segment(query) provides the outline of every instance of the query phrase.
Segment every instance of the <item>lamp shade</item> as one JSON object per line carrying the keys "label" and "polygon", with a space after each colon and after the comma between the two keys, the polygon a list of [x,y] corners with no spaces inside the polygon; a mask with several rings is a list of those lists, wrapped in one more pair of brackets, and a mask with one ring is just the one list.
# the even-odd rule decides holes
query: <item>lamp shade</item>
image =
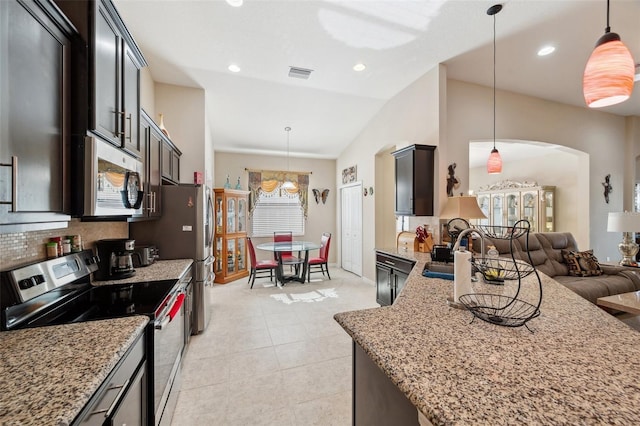
{"label": "lamp shade", "polygon": [[488,174],[500,174],[502,171],[502,159],[498,150],[494,147],[491,152],[487,162],[487,170]]}
{"label": "lamp shade", "polygon": [[640,232],[640,212],[611,212],[608,215],[607,232]]}
{"label": "lamp shade", "polygon": [[449,197],[446,205],[440,216],[442,218],[449,219],[453,218],[474,219],[484,219],[486,216],[479,207],[477,199],[475,196],[465,196],[457,196]]}
{"label": "lamp shade", "polygon": [[629,50],[620,40],[619,36],[615,33],[607,33],[600,38],[586,65],[583,78],[583,92],[586,104],[592,108],[596,108],[608,106],[623,102],[629,98],[633,90],[635,68],[633,59]]}

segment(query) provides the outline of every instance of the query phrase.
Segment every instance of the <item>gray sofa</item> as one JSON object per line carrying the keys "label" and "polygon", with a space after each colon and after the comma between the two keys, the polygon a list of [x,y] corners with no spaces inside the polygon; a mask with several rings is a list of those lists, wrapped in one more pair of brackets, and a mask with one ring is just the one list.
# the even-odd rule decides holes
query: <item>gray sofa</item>
{"label": "gray sofa", "polygon": [[[640,269],[636,270],[619,266],[599,265],[603,273],[597,276],[575,276],[569,275],[569,269],[563,258],[562,250],[573,251],[578,251],[576,242],[572,234],[567,232],[545,232],[543,233],[530,233],[528,246],[532,261],[537,270],[547,275],[586,299],[595,304],[598,298],[612,295],[640,290]],[[502,257],[510,256],[510,245],[508,240],[494,239],[486,237],[485,242],[485,248],[489,245],[494,245]],[[523,261],[530,262],[525,250],[525,236],[516,239],[513,243],[515,258]],[[478,244],[474,243],[474,250],[480,247],[479,240]]]}

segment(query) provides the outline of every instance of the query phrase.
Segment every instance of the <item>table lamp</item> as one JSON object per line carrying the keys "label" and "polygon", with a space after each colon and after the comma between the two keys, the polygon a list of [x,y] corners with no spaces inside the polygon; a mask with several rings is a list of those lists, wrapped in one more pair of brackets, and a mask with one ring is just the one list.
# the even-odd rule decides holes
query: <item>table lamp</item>
{"label": "table lamp", "polygon": [[457,196],[449,197],[446,205],[439,217],[446,219],[461,218],[468,220],[471,219],[484,219],[487,217],[480,208],[478,204],[477,196],[467,196],[461,195]]}
{"label": "table lamp", "polygon": [[[441,218],[448,219],[460,218],[466,221],[470,219],[484,219],[487,217],[480,208],[476,196],[469,196],[462,195],[458,196],[449,197],[446,205],[440,215]],[[456,242],[454,238],[452,238],[452,244]],[[461,232],[464,229],[460,229]]]}
{"label": "table lamp", "polygon": [[638,245],[633,241],[631,236],[633,232],[640,231],[640,213],[636,212],[610,212],[608,215],[608,221],[607,232],[623,232],[623,240],[618,246],[619,251],[624,258],[618,263],[623,266],[634,266],[637,264],[634,258],[639,249]]}

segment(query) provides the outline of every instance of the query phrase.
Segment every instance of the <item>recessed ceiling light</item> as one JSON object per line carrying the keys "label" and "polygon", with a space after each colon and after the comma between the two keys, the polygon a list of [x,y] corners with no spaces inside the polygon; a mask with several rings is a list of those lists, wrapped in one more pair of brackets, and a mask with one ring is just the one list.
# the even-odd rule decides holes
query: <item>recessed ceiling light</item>
{"label": "recessed ceiling light", "polygon": [[230,5],[234,7],[238,7],[242,6],[243,2],[243,0],[226,0],[226,2]]}
{"label": "recessed ceiling light", "polygon": [[238,65],[234,64],[232,64],[228,66],[229,71],[236,73],[237,73],[241,71],[241,69]]}
{"label": "recessed ceiling light", "polygon": [[545,46],[540,49],[537,53],[538,56],[545,56],[550,54],[554,52],[556,47],[548,45],[550,46]]}
{"label": "recessed ceiling light", "polygon": [[358,72],[362,71],[366,69],[366,65],[362,63],[359,63],[353,66],[353,70]]}

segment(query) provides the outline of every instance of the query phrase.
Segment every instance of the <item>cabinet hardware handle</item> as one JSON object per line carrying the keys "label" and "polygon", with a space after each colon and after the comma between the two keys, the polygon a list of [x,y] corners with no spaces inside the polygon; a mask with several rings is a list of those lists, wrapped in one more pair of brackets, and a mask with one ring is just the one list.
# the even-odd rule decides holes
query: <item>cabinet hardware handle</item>
{"label": "cabinet hardware handle", "polygon": [[384,260],[384,263],[395,266],[395,263],[391,261],[387,260]]}
{"label": "cabinet hardware handle", "polygon": [[130,142],[132,139],[132,114],[130,113],[126,118],[126,120],[129,120],[129,136],[126,137],[126,140],[127,138]]}
{"label": "cabinet hardware handle", "polygon": [[0,163],[0,167],[11,167],[12,171],[11,176],[12,181],[12,185],[11,201],[0,201],[0,204],[11,205],[11,212],[17,212],[17,194],[18,190],[17,186],[18,172],[18,156],[11,156],[11,163]]}
{"label": "cabinet hardware handle", "polygon": [[152,193],[152,200],[153,198],[152,207],[153,211],[151,212],[156,213],[156,193],[154,190]]}
{"label": "cabinet hardware handle", "polygon": [[152,204],[153,198],[153,192],[149,192],[145,195],[148,197],[148,205],[146,208],[147,211],[152,212],[153,212],[153,208]]}
{"label": "cabinet hardware handle", "polygon": [[[109,418],[111,414],[122,398],[122,396],[127,389],[129,383],[131,379],[130,378],[126,380],[126,382],[121,386],[119,386],[121,389],[118,393],[116,397],[109,408],[108,409],[105,415],[105,417]],[[110,389],[116,389],[119,387],[114,387]]]}
{"label": "cabinet hardware handle", "polygon": [[[125,136],[124,127],[124,123],[121,123],[121,126],[118,126],[118,124],[119,118],[116,118],[116,127],[118,128],[122,126],[123,131],[121,132],[116,131],[114,132],[114,136],[118,137]],[[125,113],[124,111],[115,111],[114,113],[115,115],[124,117]]]}

